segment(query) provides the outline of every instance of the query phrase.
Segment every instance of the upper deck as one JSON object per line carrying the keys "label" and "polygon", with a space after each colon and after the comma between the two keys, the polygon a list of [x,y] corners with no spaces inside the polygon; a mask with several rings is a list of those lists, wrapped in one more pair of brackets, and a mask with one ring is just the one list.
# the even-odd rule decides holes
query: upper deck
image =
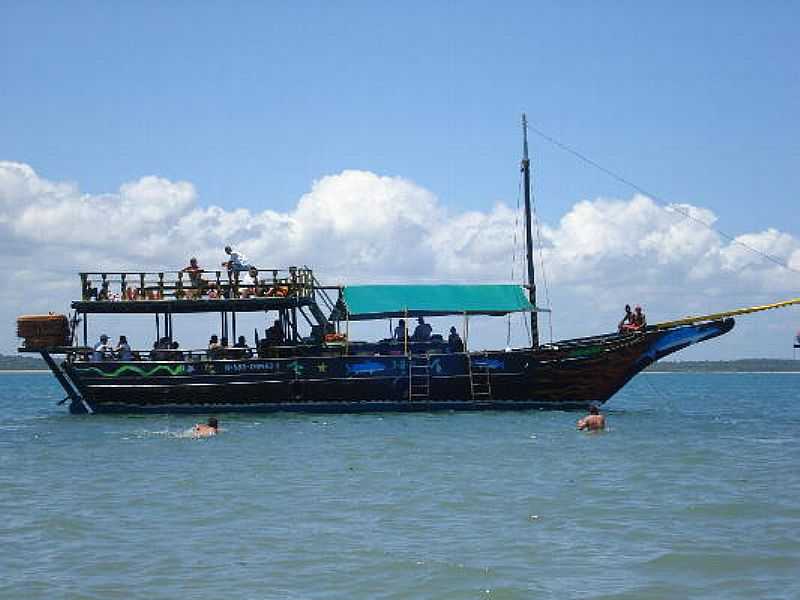
{"label": "upper deck", "polygon": [[199,271],[192,273],[186,271],[134,272],[80,272],[81,288],[81,299],[71,302],[72,309],[82,313],[191,313],[228,311],[233,312],[253,312],[316,305],[318,294],[323,294],[326,307],[332,310],[333,304],[325,293],[326,288],[319,285],[311,269],[304,267],[290,267],[286,269],[259,270],[256,284],[247,272],[229,274],[226,270]]}

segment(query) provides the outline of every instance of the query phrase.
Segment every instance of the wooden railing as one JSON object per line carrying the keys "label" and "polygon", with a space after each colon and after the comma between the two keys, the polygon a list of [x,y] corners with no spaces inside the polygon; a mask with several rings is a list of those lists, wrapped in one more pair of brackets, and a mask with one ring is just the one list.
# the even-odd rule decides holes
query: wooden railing
{"label": "wooden railing", "polygon": [[231,272],[220,270],[190,272],[186,271],[136,272],[80,272],[82,301],[189,300],[219,298],[282,297],[312,297],[314,293],[314,278],[312,270],[304,267],[290,267],[286,269],[258,269],[258,284],[250,283],[250,277],[247,271]]}

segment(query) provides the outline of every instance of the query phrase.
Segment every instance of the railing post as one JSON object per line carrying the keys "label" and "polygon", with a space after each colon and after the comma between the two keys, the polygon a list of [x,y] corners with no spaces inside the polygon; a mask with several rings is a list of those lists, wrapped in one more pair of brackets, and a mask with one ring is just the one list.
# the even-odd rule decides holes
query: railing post
{"label": "railing post", "polygon": [[81,282],[82,288],[82,297],[83,301],[89,301],[88,292],[88,273],[80,273]]}
{"label": "railing post", "polygon": [[127,274],[125,273],[121,273],[121,289],[120,287],[121,295],[121,300],[126,300],[127,290],[127,285],[126,280]]}
{"label": "railing post", "polygon": [[175,294],[176,298],[182,299],[184,297],[182,276],[183,278],[183,272],[179,271],[177,274],[178,278],[176,283],[176,287]]}
{"label": "railing post", "polygon": [[144,273],[139,273],[140,278],[140,282],[139,295],[141,299],[145,299],[146,297],[145,288],[145,284],[146,274]]}
{"label": "railing post", "polygon": [[163,271],[158,273],[159,279],[158,289],[159,299],[163,299],[164,297],[164,275]]}

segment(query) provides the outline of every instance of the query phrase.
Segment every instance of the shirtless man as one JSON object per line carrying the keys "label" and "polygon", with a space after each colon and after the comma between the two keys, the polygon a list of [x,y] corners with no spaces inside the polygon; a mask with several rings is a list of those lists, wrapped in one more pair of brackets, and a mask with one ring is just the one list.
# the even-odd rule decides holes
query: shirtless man
{"label": "shirtless man", "polygon": [[196,424],[193,428],[192,433],[195,438],[208,437],[216,435],[218,431],[218,421],[214,416],[208,419],[207,424]]}
{"label": "shirtless man", "polygon": [[592,404],[589,408],[589,415],[578,420],[577,425],[577,430],[595,431],[605,429],[605,421],[604,416],[599,413],[598,407]]}

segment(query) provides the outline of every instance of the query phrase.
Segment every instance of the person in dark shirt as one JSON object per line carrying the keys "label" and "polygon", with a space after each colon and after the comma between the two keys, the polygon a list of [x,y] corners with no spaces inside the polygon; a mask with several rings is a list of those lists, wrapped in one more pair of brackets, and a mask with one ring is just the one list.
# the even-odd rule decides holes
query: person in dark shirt
{"label": "person in dark shirt", "polygon": [[267,329],[265,333],[265,338],[268,344],[275,345],[280,344],[284,342],[284,336],[283,329],[279,320],[275,320],[273,326]]}
{"label": "person in dark shirt", "polygon": [[634,315],[629,304],[625,304],[625,314],[619,324],[618,327],[619,332],[622,333],[630,329],[630,328],[633,323],[633,319]]}
{"label": "person in dark shirt", "polygon": [[401,342],[405,341],[407,334],[407,330],[406,323],[404,319],[400,319],[397,326],[395,327],[393,335],[393,340]]}
{"label": "person in dark shirt", "polygon": [[645,315],[642,310],[641,306],[637,305],[634,310],[633,319],[633,324],[636,330],[643,330],[647,324]]}
{"label": "person in dark shirt", "polygon": [[217,335],[212,335],[209,341],[208,348],[208,355],[210,359],[217,359],[221,357],[223,349],[220,343]]}
{"label": "person in dark shirt", "polygon": [[429,324],[425,323],[424,318],[420,316],[418,319],[418,324],[415,329],[412,337],[414,341],[429,341],[432,333],[432,328]]}
{"label": "person in dark shirt", "polygon": [[170,360],[175,361],[184,361],[184,354],[179,350],[180,346],[177,341],[173,341],[170,345],[171,352],[169,354]]}
{"label": "person in dark shirt", "polygon": [[459,353],[464,352],[464,344],[455,327],[451,327],[448,339],[448,343],[449,351],[453,353]]}

